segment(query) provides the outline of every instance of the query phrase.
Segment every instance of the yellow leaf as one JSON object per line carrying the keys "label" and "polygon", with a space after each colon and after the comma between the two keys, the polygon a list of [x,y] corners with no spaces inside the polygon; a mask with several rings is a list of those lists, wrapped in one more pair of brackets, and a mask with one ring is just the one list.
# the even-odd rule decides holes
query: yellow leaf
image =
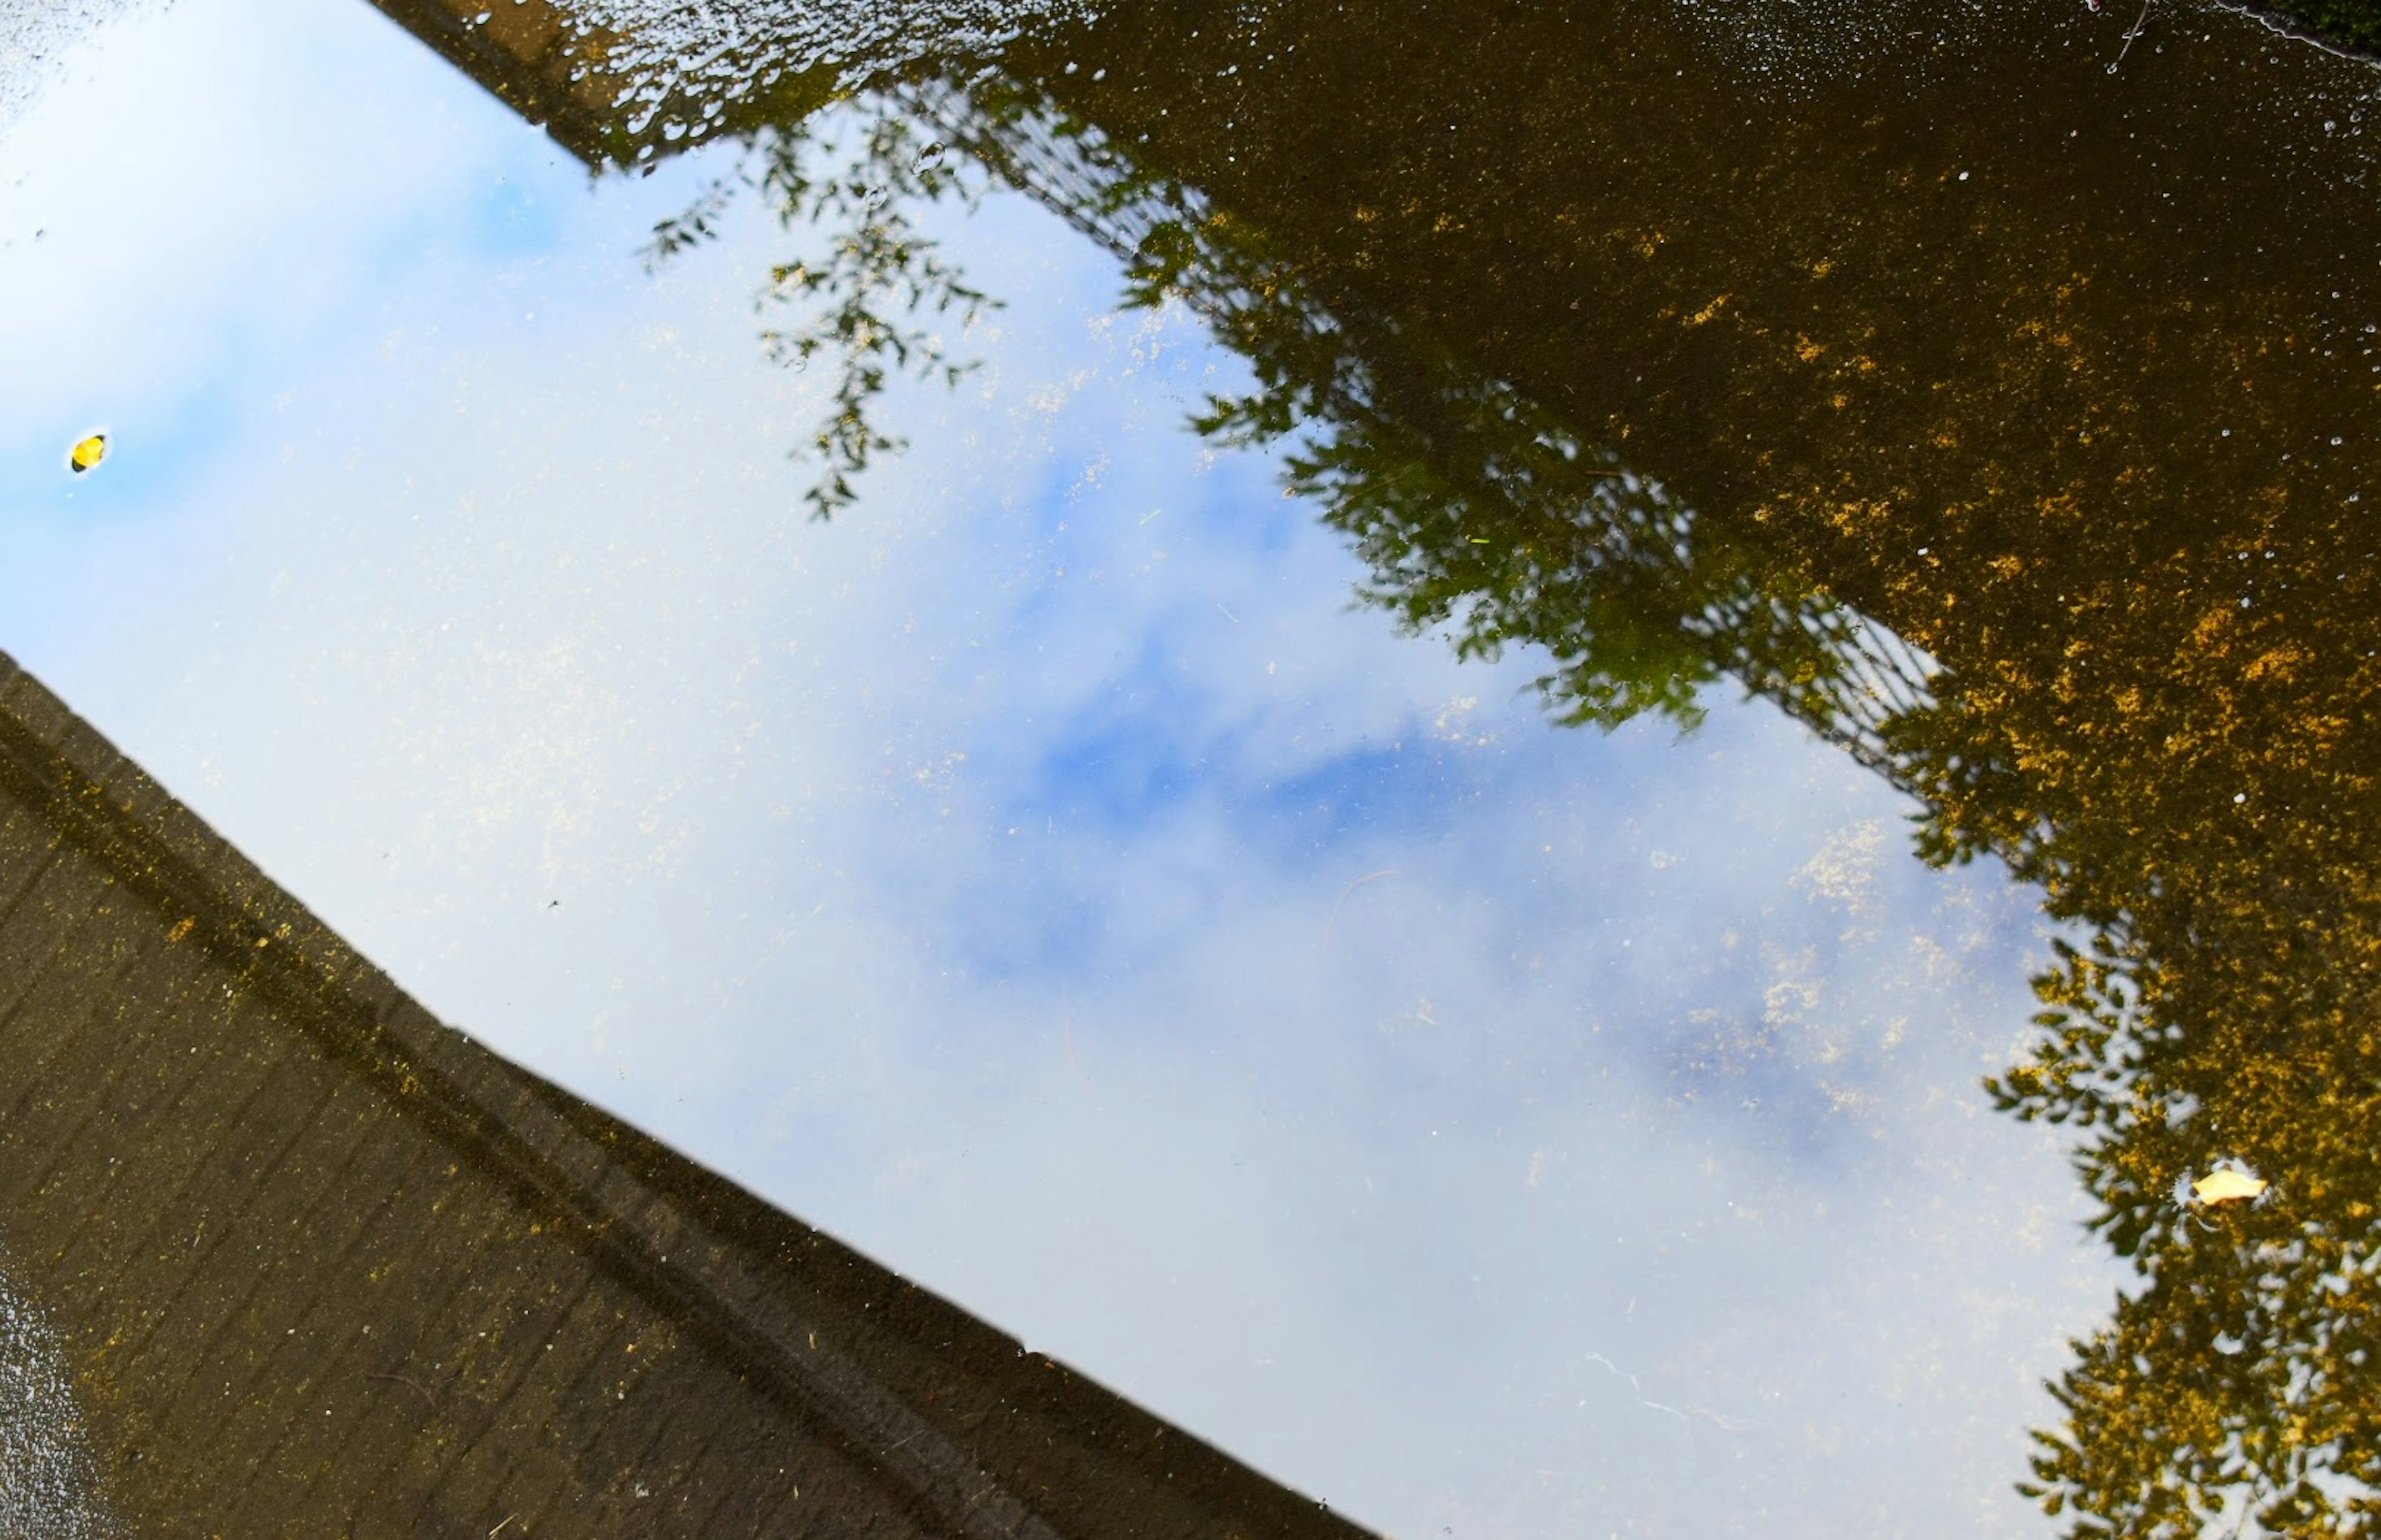
{"label": "yellow leaf", "polygon": [[72,471],[78,474],[86,471],[99,464],[106,452],[106,438],[104,434],[94,434],[75,444],[70,451],[69,461]]}
{"label": "yellow leaf", "polygon": [[2265,1180],[2232,1168],[2218,1168],[2192,1184],[2192,1192],[2203,1204],[2216,1204],[2255,1198],[2270,1185]]}

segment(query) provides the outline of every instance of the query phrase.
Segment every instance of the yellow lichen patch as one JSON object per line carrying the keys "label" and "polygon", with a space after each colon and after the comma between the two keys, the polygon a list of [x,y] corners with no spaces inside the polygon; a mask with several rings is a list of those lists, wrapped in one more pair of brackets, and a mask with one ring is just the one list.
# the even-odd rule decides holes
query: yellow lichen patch
{"label": "yellow lichen patch", "polygon": [[2271,677],[2279,681],[2286,681],[2291,678],[2298,666],[2305,660],[2306,654],[2295,647],[2286,645],[2267,651],[2249,664],[2243,673],[2251,679]]}
{"label": "yellow lichen patch", "polygon": [[1714,319],[1731,299],[1729,294],[1723,293],[1716,297],[1703,308],[1685,320],[1684,324],[1700,326]]}

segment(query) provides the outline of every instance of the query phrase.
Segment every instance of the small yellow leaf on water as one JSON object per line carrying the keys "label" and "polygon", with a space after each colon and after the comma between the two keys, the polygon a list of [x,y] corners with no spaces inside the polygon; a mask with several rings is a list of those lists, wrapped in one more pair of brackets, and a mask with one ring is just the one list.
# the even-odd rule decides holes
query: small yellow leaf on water
{"label": "small yellow leaf on water", "polygon": [[2265,1180],[2230,1168],[2220,1168],[2193,1183],[2192,1192],[2200,1202],[2207,1205],[2256,1198],[2269,1186]]}
{"label": "small yellow leaf on water", "polygon": [[69,460],[73,471],[79,474],[88,471],[100,463],[106,451],[106,436],[95,433],[74,445],[70,452]]}

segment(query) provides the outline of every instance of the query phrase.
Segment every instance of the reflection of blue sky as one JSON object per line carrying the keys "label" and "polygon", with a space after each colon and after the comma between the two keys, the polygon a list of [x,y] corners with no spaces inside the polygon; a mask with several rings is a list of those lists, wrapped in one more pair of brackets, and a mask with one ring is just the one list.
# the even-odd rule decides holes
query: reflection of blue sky
{"label": "reflection of blue sky", "polygon": [[[824,386],[761,362],[750,299],[792,238],[746,209],[722,242],[649,279],[633,253],[707,167],[597,185],[371,11],[191,1],[104,36],[0,152],[24,192],[0,212],[0,347],[36,364],[0,379],[0,641],[442,1014],[1289,1481],[1399,1534],[1938,1532],[2025,1527],[2010,1495],[2042,1377],[2106,1299],[2056,1139],[1990,1115],[1974,1085],[2022,1027],[2035,943],[2027,898],[1989,872],[1918,869],[1889,792],[1765,708],[1718,700],[1704,732],[1554,733],[1537,718],[1529,658],[1467,666],[1349,603],[1352,560],[1252,456],[1213,453],[1179,429],[1190,402],[1241,377],[1184,315],[1114,314],[1108,262],[1015,198],[944,225],[976,280],[1009,299],[960,390],[896,399],[913,452],[871,473],[860,506],[826,527],[801,519],[800,442]],[[66,480],[63,446],[93,421],[119,435],[100,474]]]}

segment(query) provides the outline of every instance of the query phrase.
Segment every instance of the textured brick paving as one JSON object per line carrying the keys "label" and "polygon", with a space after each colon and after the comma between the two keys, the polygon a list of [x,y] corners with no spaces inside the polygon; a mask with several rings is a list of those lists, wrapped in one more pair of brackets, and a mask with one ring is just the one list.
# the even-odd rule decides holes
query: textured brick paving
{"label": "textured brick paving", "polygon": [[108,1504],[135,1534],[237,1537],[575,1535],[1353,1536],[1360,1532],[437,1023],[3,656],[0,660],[0,1241],[12,1278],[56,1326],[81,1399]]}

